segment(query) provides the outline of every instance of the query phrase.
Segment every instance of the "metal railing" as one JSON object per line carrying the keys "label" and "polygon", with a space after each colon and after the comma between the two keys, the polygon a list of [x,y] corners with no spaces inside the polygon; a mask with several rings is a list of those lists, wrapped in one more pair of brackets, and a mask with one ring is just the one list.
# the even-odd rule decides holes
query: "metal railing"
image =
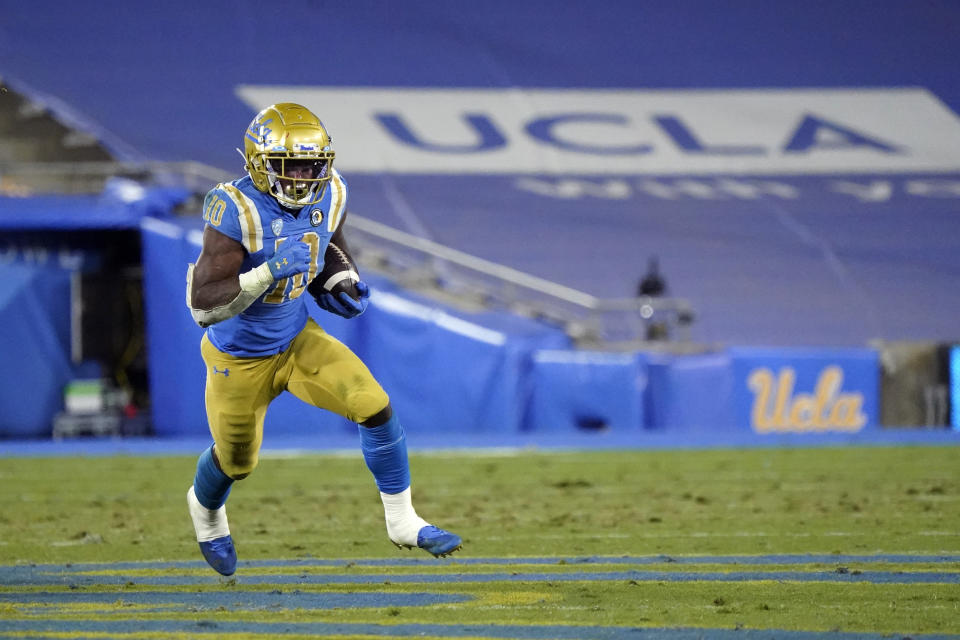
{"label": "metal railing", "polygon": [[609,347],[635,346],[639,343],[673,343],[674,347],[690,342],[689,330],[695,316],[692,306],[685,299],[668,297],[602,298],[479,258],[352,213],[347,220],[349,245],[360,265],[386,275],[406,286],[471,310],[503,309],[561,327],[577,343],[584,346]]}

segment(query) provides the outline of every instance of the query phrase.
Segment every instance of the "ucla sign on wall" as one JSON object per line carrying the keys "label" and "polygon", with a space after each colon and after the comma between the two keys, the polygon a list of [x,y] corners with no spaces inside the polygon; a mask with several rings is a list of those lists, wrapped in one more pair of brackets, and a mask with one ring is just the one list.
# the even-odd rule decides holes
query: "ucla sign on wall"
{"label": "ucla sign on wall", "polygon": [[274,86],[241,85],[235,91],[254,112],[276,101],[297,101],[319,112],[332,132],[350,132],[335,142],[339,167],[354,172],[437,173],[533,173],[550,175],[787,173],[812,174],[879,172],[955,171],[959,168],[955,151],[960,145],[960,119],[930,91],[917,87],[802,89],[702,89],[680,90],[499,88],[495,89]]}
{"label": "ucla sign on wall", "polygon": [[757,434],[856,432],[879,423],[879,369],[876,351],[864,349],[768,349],[739,348],[731,350],[734,385],[733,401],[737,424],[748,425]]}

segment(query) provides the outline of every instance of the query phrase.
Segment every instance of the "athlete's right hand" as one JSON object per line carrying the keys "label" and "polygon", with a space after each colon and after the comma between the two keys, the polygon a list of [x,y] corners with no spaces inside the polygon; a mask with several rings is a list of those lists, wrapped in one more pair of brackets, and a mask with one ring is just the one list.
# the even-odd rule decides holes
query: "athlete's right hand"
{"label": "athlete's right hand", "polygon": [[289,238],[282,242],[277,252],[267,260],[268,267],[275,280],[277,280],[308,271],[310,267],[310,249],[308,245],[301,241],[302,235],[295,238]]}

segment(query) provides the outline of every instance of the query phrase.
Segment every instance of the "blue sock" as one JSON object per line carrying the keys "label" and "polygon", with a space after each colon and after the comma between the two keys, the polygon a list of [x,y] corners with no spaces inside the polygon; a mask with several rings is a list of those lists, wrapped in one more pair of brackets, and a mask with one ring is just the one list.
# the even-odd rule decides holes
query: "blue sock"
{"label": "blue sock", "polygon": [[410,487],[410,475],[404,430],[395,414],[385,423],[375,427],[359,426],[361,449],[367,466],[372,473],[381,492],[388,494],[397,494]]}
{"label": "blue sock", "polygon": [[213,456],[213,447],[212,445],[199,456],[196,474],[193,485],[195,494],[201,505],[208,509],[217,509],[225,503],[234,480],[223,473],[217,466]]}

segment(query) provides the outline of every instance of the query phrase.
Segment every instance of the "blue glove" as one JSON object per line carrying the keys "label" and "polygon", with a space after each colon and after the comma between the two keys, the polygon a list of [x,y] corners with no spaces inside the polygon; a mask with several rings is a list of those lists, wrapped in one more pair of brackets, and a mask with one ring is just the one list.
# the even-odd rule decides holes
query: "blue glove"
{"label": "blue glove", "polygon": [[352,318],[361,314],[367,309],[370,292],[369,287],[365,282],[359,281],[354,285],[360,297],[355,301],[348,293],[341,291],[336,297],[333,293],[325,292],[321,295],[316,297],[317,304],[323,309],[331,313],[347,318]]}
{"label": "blue glove", "polygon": [[269,269],[275,280],[278,280],[309,271],[310,265],[310,247],[301,241],[302,235],[295,238],[289,239],[281,243],[279,250],[272,256],[267,259]]}

